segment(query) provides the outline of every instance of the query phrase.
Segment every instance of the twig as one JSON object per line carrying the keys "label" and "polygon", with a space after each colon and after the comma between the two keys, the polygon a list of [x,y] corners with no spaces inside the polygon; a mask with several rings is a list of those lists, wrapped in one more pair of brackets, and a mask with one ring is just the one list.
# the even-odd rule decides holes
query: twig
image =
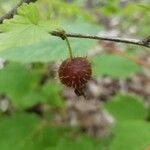
{"label": "twig", "polygon": [[[102,35],[104,36],[89,35],[82,34],[76,33],[66,33],[64,34],[68,37],[81,38],[89,39],[102,40],[116,42],[124,43],[129,44],[144,46],[145,47],[150,48],[150,42],[145,41],[147,42],[144,41],[146,40],[132,39],[128,38],[114,37],[108,36],[108,35],[106,36]],[[50,35],[61,37],[62,39],[62,35],[61,31],[54,31],[49,33],[52,34]]]}
{"label": "twig", "polygon": [[15,6],[13,7],[15,8],[13,8],[7,13],[1,17],[0,18],[0,24],[2,24],[4,20],[4,19],[8,19],[13,18],[13,17],[17,12],[17,8],[19,7],[24,3],[29,3],[33,1],[34,0],[22,0]]}

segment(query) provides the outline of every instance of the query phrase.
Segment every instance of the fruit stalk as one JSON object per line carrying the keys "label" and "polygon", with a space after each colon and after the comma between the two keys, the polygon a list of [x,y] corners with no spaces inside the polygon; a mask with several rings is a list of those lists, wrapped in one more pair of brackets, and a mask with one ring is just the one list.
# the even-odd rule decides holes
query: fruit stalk
{"label": "fruit stalk", "polygon": [[65,34],[65,39],[68,47],[70,59],[72,60],[73,58],[72,50],[68,39],[66,35]]}

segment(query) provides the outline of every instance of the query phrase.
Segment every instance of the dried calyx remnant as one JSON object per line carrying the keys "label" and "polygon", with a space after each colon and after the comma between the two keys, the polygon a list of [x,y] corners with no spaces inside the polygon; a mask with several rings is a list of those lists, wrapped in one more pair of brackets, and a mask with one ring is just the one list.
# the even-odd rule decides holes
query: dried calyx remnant
{"label": "dried calyx remnant", "polygon": [[59,70],[58,72],[61,83],[69,87],[72,87],[77,95],[80,96],[82,95],[85,96],[83,92],[83,89],[86,83],[91,79],[92,71],[91,63],[89,61],[86,57],[73,57],[75,58],[70,58],[63,61],[59,68]]}

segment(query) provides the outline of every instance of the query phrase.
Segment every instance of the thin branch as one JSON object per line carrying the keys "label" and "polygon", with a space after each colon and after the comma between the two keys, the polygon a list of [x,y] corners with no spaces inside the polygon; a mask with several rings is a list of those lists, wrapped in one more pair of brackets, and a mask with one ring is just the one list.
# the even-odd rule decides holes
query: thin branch
{"label": "thin branch", "polygon": [[[129,44],[144,46],[145,47],[150,48],[150,44],[149,39],[150,41],[149,36],[147,40],[143,39],[145,40],[133,39],[129,38],[113,37],[106,35],[100,36],[92,35],[88,35],[76,33],[65,33],[65,34],[67,37],[80,38],[90,39],[101,40],[116,42],[124,43]],[[50,35],[61,37],[62,39],[64,32],[63,35],[61,31],[54,31],[49,33],[52,34]]]}
{"label": "thin branch", "polygon": [[[17,8],[20,7],[23,3],[29,3],[32,2],[33,0],[21,0],[16,6],[14,6],[14,8],[11,9],[9,12],[0,17],[0,24],[2,24],[4,20],[4,19],[10,19],[10,18],[13,18],[13,16],[17,13]],[[35,0],[34,1],[35,1]]]}

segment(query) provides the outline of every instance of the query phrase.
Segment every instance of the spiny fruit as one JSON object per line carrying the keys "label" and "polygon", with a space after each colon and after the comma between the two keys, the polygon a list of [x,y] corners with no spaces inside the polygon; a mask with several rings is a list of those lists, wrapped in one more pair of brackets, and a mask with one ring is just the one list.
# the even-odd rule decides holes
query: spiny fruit
{"label": "spiny fruit", "polygon": [[92,69],[91,64],[86,57],[75,57],[71,59],[70,58],[63,61],[59,68],[59,70],[58,72],[61,83],[69,87],[71,87],[75,89],[75,93],[78,95],[83,95],[82,91],[81,90],[88,81],[89,80],[91,79]]}

